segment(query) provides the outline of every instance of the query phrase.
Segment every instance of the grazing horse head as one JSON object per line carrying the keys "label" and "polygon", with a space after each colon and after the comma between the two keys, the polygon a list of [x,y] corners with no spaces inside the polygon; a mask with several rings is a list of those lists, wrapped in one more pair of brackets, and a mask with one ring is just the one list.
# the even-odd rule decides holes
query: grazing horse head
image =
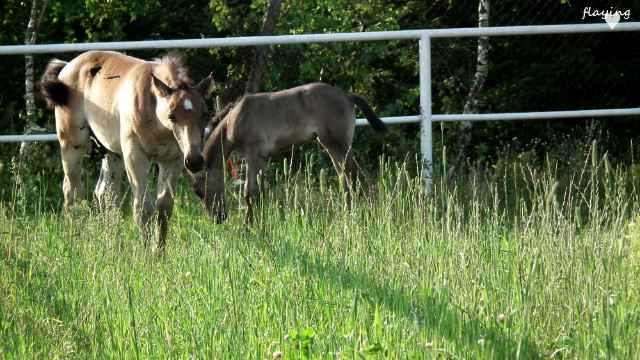
{"label": "grazing horse head", "polygon": [[183,86],[174,89],[169,86],[151,73],[154,87],[161,100],[157,103],[156,111],[158,118],[165,127],[172,130],[179,146],[184,155],[184,167],[194,174],[202,170],[204,162],[201,152],[205,125],[208,113],[208,109],[204,100],[210,93],[213,82],[211,75],[204,79],[195,87]]}
{"label": "grazing horse head", "polygon": [[221,172],[205,171],[193,175],[192,180],[193,191],[197,195],[205,209],[206,214],[209,219],[219,224],[223,222],[227,217],[225,202],[225,188]]}
{"label": "grazing horse head", "polygon": [[200,200],[209,219],[219,224],[226,219],[227,215],[225,201],[224,162],[228,158],[232,151],[232,145],[226,138],[228,118],[223,119],[225,120],[220,121],[205,144],[202,154],[205,160],[204,171],[191,175],[193,190]]}

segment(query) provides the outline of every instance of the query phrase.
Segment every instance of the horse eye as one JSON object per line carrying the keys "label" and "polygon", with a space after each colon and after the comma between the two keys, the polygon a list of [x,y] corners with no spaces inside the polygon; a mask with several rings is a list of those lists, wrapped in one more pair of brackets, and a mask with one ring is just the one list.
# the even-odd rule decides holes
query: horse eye
{"label": "horse eye", "polygon": [[177,121],[177,118],[174,112],[169,112],[168,115],[169,120],[174,123],[178,122]]}

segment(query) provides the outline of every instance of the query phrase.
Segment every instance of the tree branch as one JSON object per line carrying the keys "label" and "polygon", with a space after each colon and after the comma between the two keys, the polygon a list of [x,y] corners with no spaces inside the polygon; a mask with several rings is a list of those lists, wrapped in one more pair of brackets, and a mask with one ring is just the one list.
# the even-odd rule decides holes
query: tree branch
{"label": "tree branch", "polygon": [[[253,65],[250,72],[245,90],[245,94],[249,94],[256,93],[260,91],[263,73],[266,65],[269,47],[267,46],[257,46],[254,51],[254,58]],[[282,0],[270,0],[264,17],[262,26],[259,36],[266,36],[273,35],[276,26],[280,11]]]}
{"label": "tree branch", "polygon": [[[36,113],[35,108],[34,81],[34,62],[32,53],[25,55],[25,101],[26,119],[25,134],[30,134],[35,127],[35,117]],[[36,43],[39,30],[46,8],[50,0],[44,0],[41,6],[39,0],[33,0],[29,21],[25,33],[24,41],[26,45],[32,45]],[[30,146],[30,142],[22,141],[20,149],[20,157],[22,165],[26,163]]]}
{"label": "tree branch", "polygon": [[[489,38],[485,36],[478,38],[478,51],[476,71],[473,85],[470,90],[464,109],[464,114],[476,114],[478,111],[479,98],[485,82],[489,69]],[[459,124],[457,139],[458,151],[451,166],[448,170],[447,175],[449,179],[453,177],[458,167],[461,167],[463,163],[468,157],[468,149],[471,143],[471,131],[474,124],[470,121],[461,121]],[[479,27],[489,27],[489,0],[480,0],[478,9],[479,17]]]}

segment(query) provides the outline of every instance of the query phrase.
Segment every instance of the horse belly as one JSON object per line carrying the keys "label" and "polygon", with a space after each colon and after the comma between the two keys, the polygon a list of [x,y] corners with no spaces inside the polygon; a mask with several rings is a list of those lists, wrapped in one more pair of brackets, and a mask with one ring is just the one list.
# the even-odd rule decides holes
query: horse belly
{"label": "horse belly", "polygon": [[316,138],[317,135],[315,127],[304,123],[298,123],[297,126],[288,126],[283,128],[279,133],[274,136],[273,147],[272,151],[270,151],[270,155],[274,155],[283,151],[289,150],[293,147],[295,147],[311,141]]}
{"label": "horse belly", "polygon": [[119,116],[112,110],[110,110],[110,106],[99,105],[89,99],[85,98],[85,115],[88,123],[94,135],[100,143],[110,151],[117,153],[122,153],[120,137],[120,125]]}

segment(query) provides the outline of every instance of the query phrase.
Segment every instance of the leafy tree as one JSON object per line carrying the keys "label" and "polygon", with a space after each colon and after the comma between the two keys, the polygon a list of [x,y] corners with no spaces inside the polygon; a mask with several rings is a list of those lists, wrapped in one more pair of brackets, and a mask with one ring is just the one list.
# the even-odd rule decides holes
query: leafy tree
{"label": "leafy tree", "polygon": [[[640,45],[637,33],[617,33],[496,37],[489,39],[491,54],[490,70],[478,103],[480,113],[596,108],[637,107],[640,99],[637,89]],[[51,3],[40,28],[39,43],[66,43],[239,36],[254,36],[260,32],[269,0],[177,0],[170,2],[146,0],[135,2],[120,0],[61,0]],[[419,114],[418,49],[416,41],[369,42],[271,46],[262,84],[263,91],[279,90],[314,81],[323,81],[363,95],[379,114],[386,116]],[[341,0],[289,0],[282,3],[276,34],[300,34],[438,28],[477,27],[478,0],[361,0],[356,2]],[[477,38],[457,38],[432,40],[433,113],[462,113],[476,72]],[[589,119],[565,121],[498,122],[474,123],[469,154],[471,163],[495,159],[500,151],[495,144],[509,144],[516,138],[521,147],[532,143],[541,156],[547,151],[542,144],[560,133],[578,132]],[[212,71],[219,85],[218,94],[225,102],[244,92],[253,59],[252,48],[242,47],[182,50],[188,58],[193,78],[200,78]],[[598,19],[582,20],[584,6],[601,6],[580,1],[544,1],[505,0],[491,3],[491,26],[584,23],[602,21]],[[358,128],[354,140],[358,160],[369,170],[375,170],[375,157],[382,154],[401,160],[406,156],[413,158],[418,151],[419,124],[393,126],[391,135],[383,140],[365,127]],[[26,122],[24,91],[23,56],[2,56],[0,79],[6,90],[0,93],[0,128],[3,134],[23,133]],[[2,0],[0,39],[2,45],[22,44],[32,2]],[[598,122],[610,141],[603,145],[615,155],[624,153],[630,139],[636,139],[640,130],[635,119],[617,119]],[[435,148],[455,153],[458,125],[436,124]],[[0,180],[2,189],[10,188],[7,176],[10,160],[19,152],[15,144],[0,144],[0,162],[7,164]],[[42,159],[58,159],[58,149],[55,143],[39,143],[35,150]],[[78,54],[34,55],[36,79],[52,56],[69,59]],[[53,132],[53,115],[49,112],[37,111],[35,122]],[[170,49],[131,52],[135,57],[150,58],[163,55]],[[59,161],[44,161],[35,168],[46,169]],[[631,9],[640,8],[640,0],[625,3]],[[311,145],[301,151],[323,152]],[[439,164],[442,155],[436,150],[434,161]],[[630,21],[637,21],[639,15],[632,11]]]}

